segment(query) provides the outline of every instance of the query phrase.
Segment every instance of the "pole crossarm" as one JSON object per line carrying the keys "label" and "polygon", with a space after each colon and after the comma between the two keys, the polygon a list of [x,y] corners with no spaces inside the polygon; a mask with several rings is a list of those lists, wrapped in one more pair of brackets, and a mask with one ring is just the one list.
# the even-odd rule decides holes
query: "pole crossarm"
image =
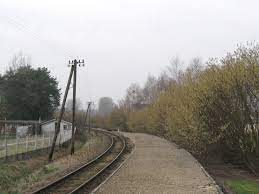
{"label": "pole crossarm", "polygon": [[76,65],[78,64],[80,66],[85,66],[84,62],[84,58],[83,60],[75,60],[77,59],[70,61],[69,59],[69,65],[67,66]]}

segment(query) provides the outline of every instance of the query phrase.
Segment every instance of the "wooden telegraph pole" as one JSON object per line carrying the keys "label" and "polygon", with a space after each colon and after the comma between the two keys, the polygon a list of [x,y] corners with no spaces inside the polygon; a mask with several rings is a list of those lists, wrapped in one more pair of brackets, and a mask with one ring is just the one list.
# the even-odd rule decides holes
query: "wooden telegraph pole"
{"label": "wooden telegraph pole", "polygon": [[60,124],[63,117],[67,97],[71,82],[73,74],[74,74],[73,85],[73,110],[72,127],[72,131],[71,150],[71,156],[74,152],[74,141],[75,123],[75,114],[76,96],[76,83],[77,75],[76,77],[77,71],[77,65],[82,66],[80,65],[84,66],[84,60],[80,61],[74,60],[73,61],[69,61],[69,65],[71,65],[70,75],[69,76],[65,92],[64,97],[61,108],[57,123],[57,124],[55,127],[55,134],[52,143],[51,149],[49,155],[49,161],[53,160],[52,159],[56,143],[57,137],[60,131]]}
{"label": "wooden telegraph pole", "polygon": [[48,160],[51,161],[53,156],[54,151],[56,143],[57,137],[60,131],[60,124],[63,117],[65,106],[66,101],[67,97],[71,82],[72,77],[74,70],[74,66],[71,66],[70,74],[68,80],[64,96],[60,112],[58,119],[57,125],[55,127],[55,133],[52,143],[51,149],[50,151]]}
{"label": "wooden telegraph pole", "polygon": [[84,66],[84,60],[80,61],[81,60],[76,61],[78,60],[73,60],[72,62],[72,66],[74,66],[73,89],[73,106],[72,111],[73,109],[72,118],[72,133],[71,150],[71,155],[75,154],[74,153],[75,134],[75,113],[76,109],[75,111],[76,103],[76,91],[77,75],[77,65],[82,66]]}
{"label": "wooden telegraph pole", "polygon": [[92,103],[88,102],[87,110],[85,115],[84,122],[84,127],[87,128],[87,122],[89,111],[89,109],[91,104]]}
{"label": "wooden telegraph pole", "polygon": [[88,120],[89,118],[88,123],[88,131],[90,134],[91,124],[91,106],[92,102],[87,103],[89,104],[89,115]]}
{"label": "wooden telegraph pole", "polygon": [[77,62],[75,59],[73,64],[74,66],[74,70],[73,85],[73,99],[72,114],[72,137],[71,141],[72,139],[71,144],[71,155],[75,154],[74,153],[74,141],[75,137],[74,139],[75,133],[75,114],[76,98],[76,86],[77,70]]}

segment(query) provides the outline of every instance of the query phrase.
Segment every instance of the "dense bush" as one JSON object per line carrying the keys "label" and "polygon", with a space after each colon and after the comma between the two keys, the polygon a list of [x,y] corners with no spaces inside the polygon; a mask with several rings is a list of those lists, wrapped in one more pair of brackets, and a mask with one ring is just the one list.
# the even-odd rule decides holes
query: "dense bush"
{"label": "dense bush", "polygon": [[[179,60],[173,60],[173,67],[167,73],[163,72],[159,78],[153,78],[152,84],[148,84],[150,81],[142,88],[135,84],[128,89],[126,97],[122,100],[118,106],[116,116],[121,118],[120,126],[131,131],[152,133],[174,141],[181,146],[187,149],[197,156],[207,156],[213,153],[218,153],[225,158],[232,161],[237,160],[248,161],[248,156],[258,154],[258,134],[255,125],[258,119],[257,108],[258,110],[259,74],[259,45],[249,45],[240,47],[234,52],[220,60],[214,59],[209,61],[203,66],[199,59],[194,59],[185,71],[179,71],[177,67]],[[112,119],[108,119],[108,125],[115,125]],[[244,129],[250,125],[250,132]]]}

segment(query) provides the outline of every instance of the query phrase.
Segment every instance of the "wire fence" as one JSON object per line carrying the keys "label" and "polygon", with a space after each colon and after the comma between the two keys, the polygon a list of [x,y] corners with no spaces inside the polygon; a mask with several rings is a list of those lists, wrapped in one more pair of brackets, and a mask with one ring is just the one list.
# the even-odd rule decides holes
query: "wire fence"
{"label": "wire fence", "polygon": [[[34,134],[36,135],[27,135],[24,137],[20,137],[16,135],[9,134],[0,137],[0,158],[7,157],[7,156],[16,155],[39,149],[51,147],[54,136],[54,133],[50,133],[48,134],[44,134],[40,135]],[[57,138],[56,145],[60,145],[67,141],[71,139],[72,135],[72,131],[70,130],[65,130],[59,134]]]}

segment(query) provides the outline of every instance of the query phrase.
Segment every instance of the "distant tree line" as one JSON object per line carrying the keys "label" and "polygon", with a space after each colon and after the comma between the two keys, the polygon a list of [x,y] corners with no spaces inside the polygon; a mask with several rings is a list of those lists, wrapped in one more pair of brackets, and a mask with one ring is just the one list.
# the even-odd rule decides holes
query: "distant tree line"
{"label": "distant tree line", "polygon": [[258,123],[259,71],[259,45],[248,45],[244,46],[240,46],[232,53],[228,53],[223,59],[212,59],[203,64],[199,58],[193,59],[185,70],[178,69],[182,63],[180,59],[176,58],[171,61],[171,65],[159,77],[149,76],[145,85],[141,87],[137,84],[132,84],[127,91],[126,95],[114,109],[106,118],[106,127],[111,128],[119,128],[130,131],[139,132],[145,132],[161,136],[175,142],[197,156],[206,159],[218,156],[224,160],[244,163],[251,167],[256,167],[259,155],[259,140],[258,131],[256,125]]}

